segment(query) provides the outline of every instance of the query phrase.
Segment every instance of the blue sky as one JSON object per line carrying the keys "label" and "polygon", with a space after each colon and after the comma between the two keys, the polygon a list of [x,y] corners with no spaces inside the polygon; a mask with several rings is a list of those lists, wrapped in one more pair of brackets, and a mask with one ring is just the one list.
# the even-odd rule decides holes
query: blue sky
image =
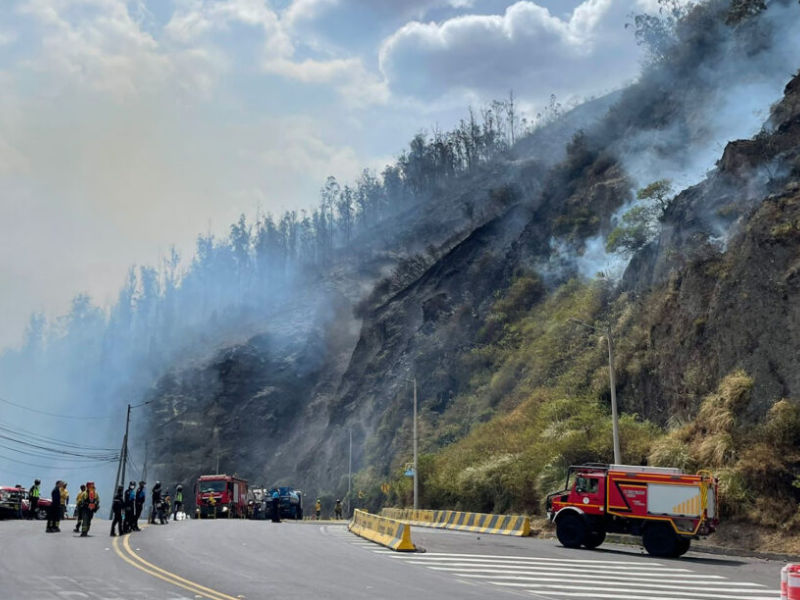
{"label": "blue sky", "polygon": [[380,170],[421,127],[451,127],[471,104],[476,106],[514,90],[524,110],[533,115],[554,92],[562,101],[605,93],[636,77],[640,54],[625,24],[629,13],[653,7],[655,0],[210,0],[5,0],[0,9],[0,241],[0,348],[19,343],[29,312],[42,310],[52,317],[64,311],[73,295],[86,290],[103,306],[111,302],[130,264],[155,264],[173,242],[187,258],[199,231],[223,233],[238,214],[310,207],[327,174],[348,181],[364,166]]}

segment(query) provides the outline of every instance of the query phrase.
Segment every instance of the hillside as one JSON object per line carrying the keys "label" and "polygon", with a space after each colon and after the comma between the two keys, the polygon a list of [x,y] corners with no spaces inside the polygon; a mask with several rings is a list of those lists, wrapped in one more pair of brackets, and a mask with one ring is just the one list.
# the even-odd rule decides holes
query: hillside
{"label": "hillside", "polygon": [[[798,270],[800,258],[800,52],[794,32],[800,21],[797,2],[774,2],[744,14],[722,0],[703,3],[682,18],[671,50],[622,93],[586,104],[479,167],[429,191],[427,197],[365,230],[340,252],[336,268],[310,281],[302,296],[290,301],[247,341],[176,363],[152,390],[155,469],[162,481],[188,482],[217,463],[259,484],[290,483],[316,497],[342,496],[347,488],[347,428],[352,429],[355,484],[371,507],[409,502],[409,481],[402,474],[411,456],[411,379],[415,377],[420,391],[422,505],[431,508],[539,512],[544,495],[560,484],[569,463],[612,460],[605,342],[569,320],[610,324],[614,337],[624,459],[626,463],[713,469],[723,478],[723,515],[752,527],[751,546],[776,548],[796,532],[800,433]],[[650,221],[636,221],[637,190],[666,178],[677,187]],[[646,232],[617,253],[602,249],[627,222]],[[596,274],[611,263],[626,265],[623,276]],[[388,499],[379,490],[384,480],[393,483]]]}

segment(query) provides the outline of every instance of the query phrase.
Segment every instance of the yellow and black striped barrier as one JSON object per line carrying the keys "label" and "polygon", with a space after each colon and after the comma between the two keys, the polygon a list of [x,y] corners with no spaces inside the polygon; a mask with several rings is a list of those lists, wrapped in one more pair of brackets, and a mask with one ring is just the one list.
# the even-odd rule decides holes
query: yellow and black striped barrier
{"label": "yellow and black striped barrier", "polygon": [[413,525],[470,532],[518,536],[525,537],[530,535],[530,520],[528,516],[474,513],[457,511],[443,511],[385,508],[381,510],[383,516]]}
{"label": "yellow and black striped barrier", "polygon": [[396,551],[416,551],[416,547],[411,540],[411,525],[393,519],[371,514],[361,510],[356,509],[353,517],[349,523],[348,528],[352,533]]}

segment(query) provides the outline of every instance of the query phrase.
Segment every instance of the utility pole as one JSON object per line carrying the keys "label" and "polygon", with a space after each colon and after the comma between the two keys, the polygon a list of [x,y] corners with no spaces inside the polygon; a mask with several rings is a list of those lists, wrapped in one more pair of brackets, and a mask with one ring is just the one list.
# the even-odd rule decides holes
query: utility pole
{"label": "utility pole", "polygon": [[[117,478],[115,484],[113,492],[110,496],[113,498],[119,485],[125,486],[126,468],[128,457],[128,449],[129,429],[131,417],[131,409],[141,407],[151,403],[150,401],[135,405],[132,406],[129,402],[127,408],[125,430],[120,457],[120,462],[118,468]],[[112,515],[110,511],[110,519]]]}
{"label": "utility pole", "polygon": [[142,472],[142,481],[147,481],[147,477],[146,479],[147,474],[148,458],[149,440],[146,440],[145,454],[143,467]]}
{"label": "utility pole", "polygon": [[[611,397],[612,425],[614,463],[619,465],[622,464],[619,429],[619,425],[614,364],[613,343],[611,327],[608,323],[603,329],[607,339],[609,360],[609,370]],[[594,326],[574,318],[570,318],[569,321],[576,323],[597,333],[601,330]]]}

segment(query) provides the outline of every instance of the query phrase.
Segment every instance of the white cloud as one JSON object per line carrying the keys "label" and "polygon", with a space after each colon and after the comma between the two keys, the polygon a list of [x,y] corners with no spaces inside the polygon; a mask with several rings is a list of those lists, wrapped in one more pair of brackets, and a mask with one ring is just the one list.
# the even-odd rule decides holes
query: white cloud
{"label": "white cloud", "polygon": [[392,92],[431,101],[455,90],[470,91],[483,95],[505,93],[512,87],[521,93],[546,97],[550,94],[591,93],[606,91],[637,72],[638,66],[634,43],[630,35],[624,32],[625,14],[631,10],[631,1],[615,3],[610,0],[585,0],[565,20],[553,15],[545,8],[531,1],[517,1],[501,15],[463,15],[438,23],[410,22],[385,39],[379,51],[380,68]]}
{"label": "white cloud", "polygon": [[0,47],[7,46],[11,45],[16,42],[17,38],[17,34],[13,32],[8,32],[0,31]]}
{"label": "white cloud", "polygon": [[153,91],[175,83],[190,92],[206,92],[221,63],[219,58],[200,52],[172,52],[161,47],[151,34],[143,30],[141,22],[133,19],[126,0],[29,0],[20,7],[20,14],[33,18],[40,26],[42,54],[29,62],[33,68],[51,75],[50,84],[57,87],[52,93],[67,85],[85,85],[97,92],[110,95],[119,101],[140,93]]}
{"label": "white cloud", "polygon": [[383,15],[406,19],[411,18],[422,18],[432,9],[444,7],[449,7],[462,9],[472,7],[477,0],[334,0],[293,0],[284,13],[287,25],[295,25],[302,21],[308,21],[320,18],[332,9],[345,10],[370,11]]}

